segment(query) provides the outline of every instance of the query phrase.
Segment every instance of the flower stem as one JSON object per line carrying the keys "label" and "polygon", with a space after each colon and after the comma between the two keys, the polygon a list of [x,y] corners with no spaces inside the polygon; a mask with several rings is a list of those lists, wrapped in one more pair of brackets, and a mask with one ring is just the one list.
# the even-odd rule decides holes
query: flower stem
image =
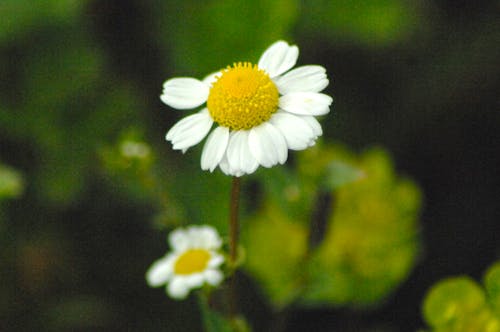
{"label": "flower stem", "polygon": [[232,182],[231,195],[230,208],[229,231],[229,239],[230,259],[232,264],[236,263],[237,257],[238,242],[239,228],[238,218],[239,216],[239,205],[240,183],[240,177],[233,177]]}
{"label": "flower stem", "polygon": [[234,269],[229,286],[228,298],[229,312],[230,317],[235,318],[238,311],[237,306],[236,272],[238,246],[239,224],[239,206],[240,184],[240,177],[233,177],[232,182],[230,204],[229,229],[229,244],[230,264],[232,269]]}

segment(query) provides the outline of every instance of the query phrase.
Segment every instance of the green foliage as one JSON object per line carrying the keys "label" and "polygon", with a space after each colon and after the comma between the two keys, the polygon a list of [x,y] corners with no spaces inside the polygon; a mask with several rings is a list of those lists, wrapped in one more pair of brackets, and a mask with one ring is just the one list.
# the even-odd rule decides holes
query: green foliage
{"label": "green foliage", "polygon": [[484,279],[484,284],[488,295],[489,301],[492,307],[496,314],[500,317],[500,262],[498,262],[491,266],[486,273]]}
{"label": "green foliage", "polygon": [[113,185],[121,187],[119,192],[125,191],[136,200],[140,200],[149,201],[157,199],[155,189],[158,179],[155,178],[152,167],[155,161],[155,156],[151,147],[148,143],[144,141],[143,136],[138,130],[130,129],[121,133],[115,144],[102,146],[99,153],[106,176],[107,180],[113,180]]}
{"label": "green foliage", "polygon": [[298,223],[292,221],[285,212],[273,206],[264,208],[249,222],[243,234],[245,246],[248,252],[246,266],[262,284],[276,306],[281,307],[291,302],[295,299],[300,288],[300,279],[303,272],[302,265],[307,248],[307,229]]}
{"label": "green foliage", "polygon": [[23,193],[24,187],[24,182],[23,178],[19,172],[7,166],[0,163],[0,200],[7,198],[14,198],[18,197]]}
{"label": "green foliage", "polygon": [[[159,229],[187,223],[197,223],[210,224],[216,227],[221,233],[225,233],[227,226],[227,209],[229,205],[228,195],[230,182],[226,176],[201,172],[199,168],[199,147],[195,147],[181,159],[174,150],[168,159],[161,159],[161,155],[157,154],[151,144],[145,141],[143,132],[135,126],[121,131],[114,143],[102,145],[99,149],[99,154],[102,166],[102,176],[116,191],[122,198],[154,206],[157,212],[154,219],[154,223]],[[211,191],[206,188],[219,188]]]}
{"label": "green foliage", "polygon": [[22,0],[3,0],[0,4],[0,12],[4,14],[0,23],[0,42],[12,41],[23,33],[29,32],[34,27],[47,24],[47,22],[56,23],[67,23],[73,21],[81,12],[81,8],[86,1],[84,0],[32,0],[28,1]]}
{"label": "green foliage", "polygon": [[[229,204],[228,194],[230,189],[230,179],[226,176],[219,173],[212,174],[200,171],[199,160],[200,155],[199,146],[186,154],[188,156],[181,165],[173,164],[163,165],[166,169],[168,181],[168,186],[166,190],[171,193],[175,193],[175,199],[183,209],[184,222],[189,223],[204,223],[212,225],[218,229],[221,234],[227,234],[227,223]],[[169,161],[179,161],[178,156]]]}
{"label": "green foliage", "polygon": [[0,125],[11,137],[31,142],[38,161],[36,173],[33,180],[39,195],[43,200],[56,204],[66,205],[74,202],[84,189],[94,160],[97,147],[121,130],[123,126],[128,126],[138,119],[139,110],[144,108],[136,96],[138,94],[124,84],[111,81],[106,78],[102,65],[103,60],[100,53],[91,43],[87,34],[67,25],[65,33],[60,33],[55,37],[51,34],[43,35],[37,44],[33,45],[20,64],[23,70],[17,79],[25,85],[22,91],[15,91],[22,98],[6,101],[0,100],[6,104],[0,116]]}
{"label": "green foliage", "polygon": [[[245,0],[205,1],[189,0],[180,2],[171,2],[159,1],[159,6],[164,10],[158,10],[160,26],[158,38],[171,47],[174,58],[172,64],[176,73],[195,73],[199,75],[205,75],[232,64],[226,61],[251,61],[255,62],[266,47],[276,40],[284,38],[295,20],[299,9],[297,0],[283,0],[273,1],[259,0],[250,2]],[[189,19],[178,15],[179,11],[189,15]]]}
{"label": "green foliage", "polygon": [[303,4],[302,11],[303,15],[300,27],[308,33],[314,35],[319,31],[325,31],[330,38],[340,41],[346,41],[358,43],[365,46],[375,46],[388,45],[408,38],[418,25],[418,12],[419,8],[415,8],[415,4],[399,0],[375,0],[361,1],[339,0],[335,1],[321,0],[315,0]]}
{"label": "green foliage", "polygon": [[473,280],[465,276],[449,278],[440,281],[431,288],[427,294],[423,304],[423,314],[426,321],[433,329],[429,331],[442,332],[465,332],[469,331],[488,332],[496,332],[500,331],[500,316],[498,310],[498,297],[500,281],[500,263],[496,263],[486,272],[484,280],[485,285],[485,289]]}
{"label": "green foliage", "polygon": [[472,280],[466,277],[457,278],[444,280],[435,285],[429,293],[424,304],[424,315],[429,323],[434,326],[446,325],[455,321],[467,315],[477,315],[481,310],[485,304],[485,297],[483,292],[479,286]]}
{"label": "green foliage", "polygon": [[[272,176],[267,186],[266,203],[245,227],[244,242],[248,250],[247,269],[260,280],[266,293],[278,308],[294,302],[309,306],[326,305],[345,305],[362,306],[375,304],[388,295],[408,274],[415,262],[418,250],[417,223],[421,197],[418,187],[408,179],[398,177],[394,172],[391,160],[387,153],[379,148],[370,149],[358,157],[341,146],[320,146],[300,153],[297,163],[298,177]],[[317,199],[322,192],[334,197],[325,211],[319,211],[327,223],[323,241],[317,246],[309,241],[311,230],[308,223],[318,205]],[[300,205],[297,209],[288,210],[288,205]],[[282,184],[281,196],[276,190]],[[291,202],[283,205],[279,203],[287,200]],[[277,179],[279,184],[273,183]]]}
{"label": "green foliage", "polygon": [[157,212],[155,219],[155,225],[160,228],[164,228],[168,226],[180,224],[184,218],[184,214],[177,201],[172,198],[166,184],[169,178],[164,176],[158,168],[159,167],[157,157],[152,148],[144,139],[141,131],[135,128],[131,128],[123,131],[114,144],[108,144],[103,146],[98,150],[102,165],[103,177],[112,187],[116,188],[117,195],[121,195],[123,199],[131,200],[135,202],[140,202],[154,206]]}
{"label": "green foliage", "polygon": [[341,161],[332,161],[328,166],[325,177],[324,178],[325,180],[322,184],[326,190],[334,190],[339,188],[346,184],[357,181],[365,176],[363,172],[349,164]]}
{"label": "green foliage", "polygon": [[[381,300],[407,276],[415,261],[418,247],[417,228],[417,221],[420,205],[420,192],[414,183],[407,179],[398,178],[395,174],[388,154],[379,147],[365,152],[354,165],[364,174],[363,178],[342,187],[335,192],[329,223],[323,244],[314,252],[312,263],[316,272],[312,274],[310,284],[304,297],[306,302],[310,304],[324,303],[363,305],[373,304]],[[313,150],[305,153],[312,156],[317,152]]]}
{"label": "green foliage", "polygon": [[[6,240],[4,230],[5,225],[4,223],[5,219],[3,206],[2,201],[8,199],[16,198],[20,197],[23,193],[25,189],[25,182],[24,177],[16,170],[4,164],[0,163],[0,243],[5,243]],[[4,260],[4,257],[0,256],[0,261]],[[0,310],[3,306],[0,300]],[[4,255],[6,254],[4,251]],[[1,264],[0,268],[2,268]]]}

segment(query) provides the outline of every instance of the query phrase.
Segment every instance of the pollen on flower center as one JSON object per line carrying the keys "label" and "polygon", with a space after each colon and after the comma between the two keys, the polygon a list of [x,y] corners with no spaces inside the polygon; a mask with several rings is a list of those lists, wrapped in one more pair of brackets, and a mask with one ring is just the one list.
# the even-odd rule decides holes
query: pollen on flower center
{"label": "pollen on flower center", "polygon": [[256,126],[268,120],[278,107],[279,94],[276,86],[267,74],[256,65],[247,62],[241,63],[235,63],[232,67],[226,68],[218,78],[210,90],[207,102],[207,107],[211,116],[215,122],[222,126],[230,128],[232,130],[246,130]]}
{"label": "pollen on flower center", "polygon": [[175,263],[174,268],[174,274],[184,275],[201,272],[206,268],[211,256],[207,250],[201,249],[191,249],[179,256]]}

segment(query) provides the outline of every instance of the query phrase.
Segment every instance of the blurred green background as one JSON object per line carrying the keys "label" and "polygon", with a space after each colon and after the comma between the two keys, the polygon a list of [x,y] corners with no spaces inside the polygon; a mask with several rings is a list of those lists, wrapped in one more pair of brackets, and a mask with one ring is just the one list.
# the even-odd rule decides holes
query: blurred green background
{"label": "blurred green background", "polygon": [[[0,0],[0,44],[0,331],[199,331],[201,327],[195,298],[181,303],[169,300],[162,290],[148,288],[143,277],[147,267],[167,250],[165,236],[170,228],[190,221],[213,224],[224,234],[230,179],[217,172],[213,175],[199,170],[200,146],[181,156],[164,141],[164,134],[185,112],[172,110],[158,100],[164,80],[177,76],[202,77],[237,60],[257,61],[264,49],[279,38],[297,44],[301,51],[298,64],[320,64],[326,67],[331,83],[325,91],[336,99],[330,114],[322,120],[326,153],[342,165],[349,162],[363,170],[383,169],[384,188],[369,184],[340,189],[330,222],[335,224],[332,234],[320,229],[318,253],[312,260],[332,265],[334,279],[315,280],[302,305],[294,303],[278,316],[272,314],[278,304],[289,303],[273,286],[281,275],[271,275],[251,258],[239,279],[245,312],[257,331],[337,331],[414,331],[425,326],[420,307],[428,288],[446,275],[466,274],[479,281],[485,270],[499,257],[500,187],[500,130],[499,98],[500,84],[500,1],[315,0],[240,1],[92,0]],[[323,165],[314,155],[293,153],[285,168],[259,171],[244,182],[243,237],[263,230],[254,218],[272,216],[279,223],[270,227],[279,237],[282,223],[295,222],[275,216],[289,211],[300,217],[316,197],[307,183],[315,183],[315,168]],[[387,202],[410,200],[411,218],[403,208],[390,213],[390,227],[378,222],[373,229],[390,229],[388,234],[363,236],[349,211],[357,211],[350,202],[377,202],[378,197],[385,197]],[[261,204],[263,197],[279,197],[280,179],[295,171],[304,188],[306,200]],[[393,264],[396,278],[370,279],[400,248],[406,248],[402,265]],[[350,236],[370,242],[380,238],[387,249],[368,259],[371,247],[346,249]],[[418,241],[402,247],[393,239],[407,232]],[[286,228],[297,241],[305,241],[300,224]],[[421,188],[423,203],[414,184],[395,177],[394,172],[413,179]],[[350,258],[342,271],[336,264],[344,263],[338,252]],[[358,287],[373,298],[346,291]],[[421,203],[420,224],[413,220]],[[341,141],[349,149],[330,144]],[[310,305],[326,300],[327,306]]]}

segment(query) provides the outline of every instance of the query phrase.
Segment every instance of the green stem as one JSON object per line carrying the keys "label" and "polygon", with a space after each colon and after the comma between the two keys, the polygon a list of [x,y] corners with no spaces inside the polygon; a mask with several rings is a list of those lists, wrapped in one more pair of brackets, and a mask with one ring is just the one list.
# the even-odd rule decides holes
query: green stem
{"label": "green stem", "polygon": [[239,213],[239,205],[240,183],[240,177],[233,177],[232,182],[231,195],[230,208],[229,231],[229,242],[230,256],[231,264],[234,265],[237,259],[238,240],[239,230],[239,225],[238,221]]}
{"label": "green stem", "polygon": [[238,248],[239,222],[239,207],[240,185],[240,177],[233,177],[232,182],[230,205],[229,228],[229,256],[231,269],[234,269],[233,273],[229,282],[228,302],[229,308],[229,313],[230,317],[235,318],[238,312],[237,305],[236,273],[236,267]]}

